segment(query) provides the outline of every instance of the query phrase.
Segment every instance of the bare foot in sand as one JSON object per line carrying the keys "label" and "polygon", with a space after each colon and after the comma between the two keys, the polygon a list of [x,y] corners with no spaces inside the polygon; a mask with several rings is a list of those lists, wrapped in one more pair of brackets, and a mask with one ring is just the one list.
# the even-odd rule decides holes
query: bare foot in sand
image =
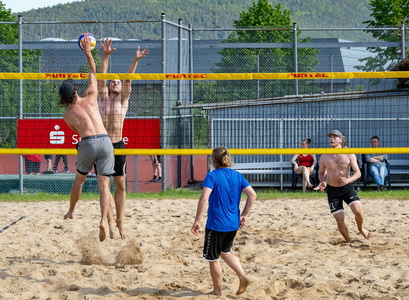
{"label": "bare foot in sand", "polygon": [[117,220],[117,228],[118,228],[121,239],[123,239],[123,241],[126,237],[125,232],[123,226],[123,222],[119,220]]}
{"label": "bare foot in sand", "polygon": [[99,236],[100,242],[103,242],[106,238],[106,231],[105,224],[101,223],[99,229],[100,227],[100,231]]}
{"label": "bare foot in sand", "polygon": [[73,212],[69,211],[64,215],[64,219],[73,219],[74,217],[73,216]]}
{"label": "bare foot in sand", "polygon": [[213,290],[213,291],[207,294],[208,295],[221,296],[222,295],[221,292],[217,292]]}
{"label": "bare foot in sand", "polygon": [[363,228],[360,232],[366,239],[369,239],[371,237],[371,233],[367,230]]}
{"label": "bare foot in sand", "polygon": [[110,239],[114,239],[114,235],[116,224],[116,222],[109,221],[108,224],[109,222],[109,229],[110,235]]}
{"label": "bare foot in sand", "polygon": [[245,292],[247,288],[250,283],[249,279],[248,279],[245,277],[241,278],[240,279],[240,283],[239,288],[236,293],[236,295],[239,295]]}

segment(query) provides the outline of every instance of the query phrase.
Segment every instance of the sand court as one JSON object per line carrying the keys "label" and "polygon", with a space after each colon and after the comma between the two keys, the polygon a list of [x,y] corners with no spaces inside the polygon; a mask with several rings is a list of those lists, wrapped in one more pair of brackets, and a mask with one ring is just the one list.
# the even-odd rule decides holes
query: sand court
{"label": "sand court", "polygon": [[[127,239],[121,240],[117,231],[115,240],[108,239],[102,243],[98,241],[98,229],[100,213],[98,201],[79,201],[74,220],[62,220],[68,207],[68,202],[40,202],[0,203],[0,229],[25,216],[0,234],[0,299],[216,299],[206,294],[212,290],[208,264],[201,256],[204,235],[197,237],[190,233],[196,210],[197,200],[128,200],[125,215]],[[344,244],[324,198],[312,200],[257,200],[247,221],[247,226],[239,231],[233,248],[251,282],[244,295],[236,296],[238,281],[233,271],[222,262],[224,274],[222,299],[409,299],[409,214],[406,200],[362,200],[365,214],[365,227],[373,233],[371,239],[365,240],[357,231],[352,213],[346,208],[346,222],[353,240],[351,244]]]}

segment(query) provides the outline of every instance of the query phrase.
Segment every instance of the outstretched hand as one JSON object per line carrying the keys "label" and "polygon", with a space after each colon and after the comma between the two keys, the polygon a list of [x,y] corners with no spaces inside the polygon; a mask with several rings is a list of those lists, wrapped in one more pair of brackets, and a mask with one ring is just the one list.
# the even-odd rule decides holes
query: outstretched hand
{"label": "outstretched hand", "polygon": [[147,45],[141,52],[140,50],[140,46],[138,46],[135,54],[135,59],[139,60],[140,59],[146,56],[149,52]]}
{"label": "outstretched hand", "polygon": [[89,34],[84,34],[84,37],[81,43],[82,43],[83,50],[86,52],[89,51],[91,51],[91,38],[87,35]]}
{"label": "outstretched hand", "polygon": [[112,53],[112,52],[116,50],[116,48],[111,48],[112,42],[113,41],[107,38],[104,39],[102,39],[102,41],[100,43],[102,47],[104,54],[108,54],[108,55]]}
{"label": "outstretched hand", "polygon": [[326,188],[327,184],[325,182],[321,182],[319,185],[312,189],[315,191],[317,191],[324,192]]}

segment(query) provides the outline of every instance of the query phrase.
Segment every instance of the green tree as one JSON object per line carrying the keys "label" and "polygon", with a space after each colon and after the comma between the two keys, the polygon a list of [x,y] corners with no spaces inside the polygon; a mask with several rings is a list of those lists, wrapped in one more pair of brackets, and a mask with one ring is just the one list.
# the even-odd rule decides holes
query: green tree
{"label": "green tree", "polygon": [[[17,80],[0,80],[0,147],[11,147],[15,142],[15,120],[11,120],[6,117],[11,117],[15,106],[11,101],[15,84]],[[18,28],[16,24],[0,24],[0,44],[17,44]],[[0,72],[9,72],[14,67],[15,61],[12,60],[14,50],[0,50]],[[17,21],[16,17],[12,15],[11,10],[6,8],[4,4],[0,1],[0,22],[15,22]]]}
{"label": "green tree", "polygon": [[[250,7],[247,12],[243,11],[240,15],[240,19],[234,21],[234,27],[238,29],[258,29],[256,30],[238,30],[231,33],[223,43],[250,43],[254,44],[273,43],[292,43],[294,38],[292,28],[291,14],[289,10],[283,9],[279,3],[274,7],[266,0],[259,0]],[[294,71],[294,50],[290,48],[244,48],[239,46],[235,48],[226,48],[221,51],[222,58],[213,72],[221,73],[281,73]],[[218,89],[216,93],[210,90],[199,94],[203,97],[211,96],[212,100],[225,101],[244,99],[268,98],[287,95],[295,93],[293,81],[277,80],[243,81],[225,81],[216,83]],[[298,71],[303,72],[310,72],[318,62],[316,49],[306,48],[299,48],[298,53]],[[306,81],[299,83],[299,93],[310,93],[314,91]],[[304,39],[299,42],[308,42],[308,39]]]}
{"label": "green tree", "polygon": [[[18,80],[0,80],[0,147],[16,147],[16,121],[12,118],[17,118],[19,110],[19,91]],[[0,22],[5,22],[0,25],[0,44],[4,45],[8,44],[12,44],[16,45],[18,41],[18,31],[17,18],[11,14],[11,10],[6,8],[4,4],[0,1]],[[26,80],[23,83],[23,112],[37,113],[38,101],[37,97],[38,83],[34,81]],[[14,73],[19,71],[18,66],[18,50],[11,50],[7,49],[0,49],[0,72],[9,72]],[[39,50],[22,50],[23,72],[38,72],[39,58],[42,52]],[[15,22],[8,24],[6,22]]]}
{"label": "green tree", "polygon": [[[409,1],[405,0],[371,0],[370,3],[372,11],[371,17],[374,19],[363,22],[369,28],[379,28],[381,29],[368,31],[375,38],[382,41],[397,42],[401,40],[401,34],[400,30],[389,30],[388,27],[400,27],[402,23],[409,17]],[[390,70],[401,58],[401,48],[391,47],[372,47],[367,49],[376,55],[375,56],[362,59],[360,60],[366,62],[365,66],[358,67],[364,71],[381,71]]]}

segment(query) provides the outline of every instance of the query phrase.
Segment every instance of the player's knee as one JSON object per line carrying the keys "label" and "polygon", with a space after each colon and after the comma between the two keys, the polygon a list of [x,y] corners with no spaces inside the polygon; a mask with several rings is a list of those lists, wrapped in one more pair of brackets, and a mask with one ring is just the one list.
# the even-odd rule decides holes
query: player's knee
{"label": "player's knee", "polygon": [[354,213],[356,218],[361,218],[361,220],[364,216],[363,211],[359,209],[360,210],[355,211],[355,213]]}
{"label": "player's knee", "polygon": [[118,179],[120,180],[114,180],[115,189],[119,191],[125,191],[126,189],[125,180],[124,180]]}
{"label": "player's knee", "polygon": [[220,252],[220,256],[224,261],[225,259],[226,258],[231,255],[231,252]]}

